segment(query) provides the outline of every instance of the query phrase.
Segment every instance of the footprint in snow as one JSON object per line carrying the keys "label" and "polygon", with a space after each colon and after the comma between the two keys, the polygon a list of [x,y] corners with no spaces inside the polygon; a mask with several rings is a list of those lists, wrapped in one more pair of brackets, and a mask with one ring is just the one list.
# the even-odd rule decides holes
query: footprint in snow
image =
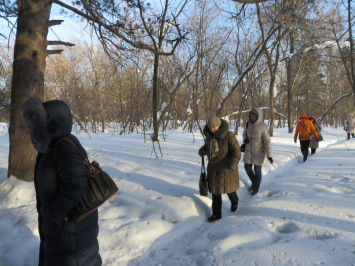
{"label": "footprint in snow", "polygon": [[282,194],[282,191],[280,190],[270,190],[266,191],[266,197],[272,197],[273,195]]}
{"label": "footprint in snow", "polygon": [[191,173],[186,171],[181,171],[180,174],[183,175],[191,175]]}
{"label": "footprint in snow", "polygon": [[281,234],[288,234],[293,233],[297,231],[299,231],[299,227],[296,224],[296,223],[289,221],[281,223],[275,223],[274,221],[266,220],[266,221],[270,227]]}
{"label": "footprint in snow", "polygon": [[310,239],[319,240],[323,240],[332,239],[336,237],[337,235],[338,234],[334,232],[330,232],[326,230],[310,229],[312,230],[307,230],[306,233]]}
{"label": "footprint in snow", "polygon": [[288,234],[293,233],[299,230],[298,226],[293,222],[288,222],[284,223],[280,225],[278,225],[275,227],[278,232],[282,234]]}

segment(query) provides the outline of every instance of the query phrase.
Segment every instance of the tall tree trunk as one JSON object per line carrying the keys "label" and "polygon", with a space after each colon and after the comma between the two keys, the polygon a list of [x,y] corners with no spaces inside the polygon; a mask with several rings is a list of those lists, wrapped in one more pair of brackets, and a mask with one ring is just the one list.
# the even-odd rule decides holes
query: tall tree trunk
{"label": "tall tree trunk", "polygon": [[[242,109],[243,111],[245,101],[247,96],[247,92],[245,90],[244,82],[241,82],[241,86],[243,94],[241,101],[239,105],[238,116],[235,130],[234,134],[237,135],[238,135],[239,131],[240,123],[242,116]],[[243,121],[244,126],[246,122],[247,121]]]}
{"label": "tall tree trunk", "polygon": [[46,49],[46,39],[48,32],[48,26],[51,4],[43,0],[29,0],[23,1],[19,0],[19,11],[18,15],[16,39],[14,50],[13,72],[11,94],[11,108],[9,134],[10,142],[8,172],[8,177],[13,176],[25,181],[33,181],[34,175],[34,169],[37,152],[34,148],[32,144],[28,128],[24,120],[22,113],[22,106],[25,101],[31,97],[44,98],[44,80]]}
{"label": "tall tree trunk", "polygon": [[271,122],[270,120],[269,132],[271,138],[273,135],[273,131],[275,120],[275,116],[274,99],[274,90],[276,74],[276,66],[275,69],[273,73],[271,73],[271,77],[269,89],[269,95],[270,117]]}
{"label": "tall tree trunk", "polygon": [[353,0],[348,0],[348,19],[349,29],[348,27],[349,32],[350,50],[350,61],[351,73],[352,83],[351,81],[352,88],[354,95],[354,106],[355,104],[355,74],[354,70],[353,51],[353,45],[352,28],[351,9],[351,1]]}
{"label": "tall tree trunk", "polygon": [[153,99],[152,98],[153,108],[153,127],[154,131],[152,139],[154,141],[158,141],[158,136],[159,130],[157,114],[158,110],[158,95],[159,97],[158,88],[158,77],[159,59],[159,55],[157,54],[155,54],[154,59],[154,65],[153,84],[153,91],[152,95]]}
{"label": "tall tree trunk", "polygon": [[174,129],[177,129],[178,125],[177,117],[176,102],[176,98],[174,101],[174,118],[175,122],[174,120],[175,124],[174,123],[175,127]]}
{"label": "tall tree trunk", "polygon": [[[287,93],[288,103],[287,107],[288,115],[288,132],[291,133],[293,132],[293,92],[292,67],[292,56],[288,59],[287,66],[287,89],[288,95]],[[290,54],[294,54],[294,41],[293,30],[290,34]]]}

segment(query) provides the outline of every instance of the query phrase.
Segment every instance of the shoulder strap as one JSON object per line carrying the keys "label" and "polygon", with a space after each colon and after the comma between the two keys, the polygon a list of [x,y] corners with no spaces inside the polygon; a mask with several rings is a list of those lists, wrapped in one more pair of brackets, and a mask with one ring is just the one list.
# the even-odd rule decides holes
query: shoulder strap
{"label": "shoulder strap", "polygon": [[246,126],[246,138],[249,138],[247,136],[247,132],[249,121],[247,121]]}
{"label": "shoulder strap", "polygon": [[303,122],[300,122],[304,129],[307,131],[306,127],[301,123]]}
{"label": "shoulder strap", "polygon": [[201,172],[203,173],[207,172],[205,170],[204,157],[203,155],[202,158],[202,163],[201,168]]}
{"label": "shoulder strap", "polygon": [[66,138],[63,138],[61,139],[57,142],[55,147],[54,150],[55,160],[57,164],[57,157],[56,150],[58,145],[61,141],[65,141],[70,143],[78,152],[82,158],[87,168],[90,169],[91,167],[90,163],[89,162],[76,146],[70,139]]}

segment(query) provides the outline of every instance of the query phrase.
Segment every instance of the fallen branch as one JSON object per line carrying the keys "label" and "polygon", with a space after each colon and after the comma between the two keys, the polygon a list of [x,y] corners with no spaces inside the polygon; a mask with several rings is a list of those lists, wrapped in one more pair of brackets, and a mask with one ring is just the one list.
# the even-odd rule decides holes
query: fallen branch
{"label": "fallen branch", "polygon": [[351,89],[351,91],[343,95],[336,100],[322,115],[316,118],[316,121],[320,123],[321,123],[324,118],[329,112],[337,103],[343,99],[352,95],[353,91]]}

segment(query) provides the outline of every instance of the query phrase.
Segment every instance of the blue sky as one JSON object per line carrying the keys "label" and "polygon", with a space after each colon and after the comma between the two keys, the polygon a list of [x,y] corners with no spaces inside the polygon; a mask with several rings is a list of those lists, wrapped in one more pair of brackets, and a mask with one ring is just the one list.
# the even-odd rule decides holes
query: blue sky
{"label": "blue sky", "polygon": [[[59,8],[55,5],[52,5],[50,20],[56,20],[60,19],[65,21],[60,25],[54,26],[49,28],[47,40],[54,40],[69,41],[75,37],[78,38],[78,34],[83,30],[80,25],[80,21],[75,18],[69,18],[69,16],[63,16],[59,14],[60,12]],[[0,32],[8,38],[11,29],[8,26],[6,21],[0,19]],[[0,37],[0,41],[6,41],[1,36]],[[13,41],[15,38],[15,34],[12,37]],[[15,19],[12,19],[13,24],[15,21]],[[71,11],[67,12],[71,15]]]}

